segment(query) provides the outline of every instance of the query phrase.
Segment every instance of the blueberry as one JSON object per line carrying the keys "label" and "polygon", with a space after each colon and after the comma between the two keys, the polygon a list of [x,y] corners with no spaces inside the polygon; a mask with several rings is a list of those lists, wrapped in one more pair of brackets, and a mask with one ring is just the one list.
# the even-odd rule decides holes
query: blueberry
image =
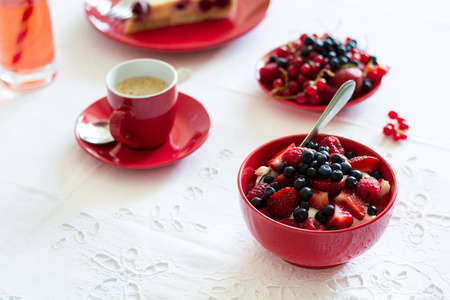
{"label": "blueberry", "polygon": [[334,226],[330,226],[327,230],[331,231],[335,230],[339,229],[338,228]]}
{"label": "blueberry", "polygon": [[324,44],[322,40],[319,39],[315,41],[313,47],[314,50],[319,53],[323,53],[324,51]]}
{"label": "blueberry", "polygon": [[349,159],[351,159],[357,157],[357,154],[355,152],[349,151],[345,153],[345,156]]}
{"label": "blueberry", "polygon": [[357,170],[352,170],[350,173],[351,176],[355,177],[358,181],[362,179],[363,177],[363,175],[361,171]]}
{"label": "blueberry", "polygon": [[338,68],[340,66],[339,59],[336,57],[334,57],[330,59],[329,62],[330,66],[333,70]]}
{"label": "blueberry", "polygon": [[306,187],[307,183],[305,178],[298,178],[294,181],[293,186],[294,188],[299,191],[304,187]]}
{"label": "blueberry", "polygon": [[283,172],[284,176],[288,179],[291,179],[295,177],[296,173],[296,172],[295,168],[291,166],[287,166],[284,170]]}
{"label": "blueberry", "polygon": [[337,57],[337,53],[334,51],[329,51],[328,54],[328,56],[330,59],[335,58]]}
{"label": "blueberry", "polygon": [[345,46],[344,46],[341,44],[337,46],[336,51],[338,55],[340,54],[344,54],[346,51]]}
{"label": "blueberry", "polygon": [[344,175],[349,175],[352,170],[351,164],[349,162],[345,161],[341,163],[342,171]]}
{"label": "blueberry", "polygon": [[379,64],[377,62],[377,57],[375,56],[370,56],[370,60],[371,59],[373,64],[375,65]]}
{"label": "blueberry", "polygon": [[297,208],[294,212],[293,214],[294,220],[301,223],[307,220],[308,216],[308,211],[306,209],[302,208]]}
{"label": "blueberry", "polygon": [[253,198],[251,201],[250,201],[253,206],[258,209],[260,209],[265,206],[265,201],[262,199],[258,197]]}
{"label": "blueberry", "polygon": [[341,56],[340,55],[339,60],[340,65],[344,65],[349,63],[350,59],[349,61],[348,57],[344,56]]}
{"label": "blueberry", "polygon": [[313,45],[315,40],[314,38],[310,36],[306,36],[303,42],[304,42],[305,45]]}
{"label": "blueberry", "polygon": [[313,193],[313,191],[308,187],[303,187],[299,192],[300,199],[303,201],[307,201],[312,197]]}
{"label": "blueberry", "polygon": [[319,221],[322,224],[326,223],[328,221],[328,217],[324,215],[322,211],[318,211],[315,215],[315,219]]}
{"label": "blueberry", "polygon": [[285,168],[290,165],[286,162],[284,162],[280,163],[277,167],[277,171],[280,175],[281,174],[283,173]]}
{"label": "blueberry", "polygon": [[276,190],[274,191],[279,191],[281,188],[281,184],[278,182],[272,182],[271,184],[270,182],[270,187],[274,188]]}
{"label": "blueberry", "polygon": [[301,154],[301,158],[303,161],[304,162],[308,164],[313,161],[314,157],[314,153],[312,151],[308,150],[304,150]]}
{"label": "blueberry", "polygon": [[358,180],[353,176],[348,176],[345,182],[345,186],[349,189],[353,189],[357,186],[358,182]]}
{"label": "blueberry", "polygon": [[313,160],[309,165],[310,168],[313,168],[317,170],[320,166],[319,162],[317,160]]}
{"label": "blueberry", "polygon": [[322,208],[322,212],[325,216],[329,217],[333,215],[334,215],[335,211],[335,209],[333,205],[328,204],[326,205]]}
{"label": "blueberry", "polygon": [[320,146],[318,150],[319,151],[321,152],[324,151],[328,153],[330,152],[330,148],[327,146]]}
{"label": "blueberry", "polygon": [[342,168],[340,163],[333,163],[331,164],[331,168],[334,172],[334,170],[338,170],[342,171]]}
{"label": "blueberry", "polygon": [[373,172],[372,172],[371,176],[378,180],[382,178],[383,178],[382,173],[381,171],[377,170]]}
{"label": "blueberry", "polygon": [[343,174],[341,170],[333,170],[331,173],[330,177],[333,182],[340,182],[343,178],[344,175]]}
{"label": "blueberry", "polygon": [[323,151],[325,150],[319,152],[323,154],[326,156],[327,160],[327,162],[330,158],[330,156],[329,151]]}
{"label": "blueberry", "polygon": [[318,149],[318,143],[314,141],[309,141],[306,146],[308,148],[316,150]]}
{"label": "blueberry", "polygon": [[312,179],[316,177],[317,175],[317,170],[315,168],[309,167],[306,173],[307,178],[311,178]]}
{"label": "blueberry", "polygon": [[316,155],[316,159],[320,165],[321,165],[325,164],[328,160],[326,155],[320,152],[315,152],[319,154]]}
{"label": "blueberry", "polygon": [[331,167],[329,165],[325,164],[320,166],[317,172],[317,176],[322,179],[325,179],[329,177],[332,173]]}
{"label": "blueberry", "polygon": [[304,56],[308,56],[311,52],[312,51],[310,47],[306,46],[304,46],[301,50],[301,55]]}
{"label": "blueberry", "polygon": [[263,179],[264,183],[272,184],[271,183],[273,182],[274,178],[271,176],[268,176],[264,177],[264,181]]}
{"label": "blueberry", "polygon": [[372,83],[369,78],[364,78],[363,81],[361,89],[362,92],[368,92],[372,87]]}
{"label": "blueberry", "polygon": [[309,167],[309,165],[305,163],[300,163],[297,168],[298,173],[303,175],[307,173],[306,172]]}
{"label": "blueberry", "polygon": [[268,63],[272,63],[277,62],[277,56],[275,55],[271,55],[269,58]]}
{"label": "blueberry", "polygon": [[309,202],[307,201],[301,201],[299,206],[301,207],[299,208],[303,208],[308,211],[310,207]]}
{"label": "blueberry", "polygon": [[330,51],[331,50],[333,46],[333,42],[331,40],[327,39],[326,38],[323,42],[323,47],[326,51]]}
{"label": "blueberry", "polygon": [[276,194],[276,190],[272,187],[270,186],[266,188],[263,195],[263,200],[268,200],[275,192]]}
{"label": "blueberry", "polygon": [[343,158],[338,154],[336,153],[332,155],[331,158],[332,163],[337,163],[339,164],[343,162]]}
{"label": "blueberry", "polygon": [[278,67],[285,69],[286,69],[288,64],[286,59],[284,58],[279,58],[277,62]]}
{"label": "blueberry", "polygon": [[368,215],[373,216],[377,215],[377,208],[374,206],[369,206],[367,210]]}

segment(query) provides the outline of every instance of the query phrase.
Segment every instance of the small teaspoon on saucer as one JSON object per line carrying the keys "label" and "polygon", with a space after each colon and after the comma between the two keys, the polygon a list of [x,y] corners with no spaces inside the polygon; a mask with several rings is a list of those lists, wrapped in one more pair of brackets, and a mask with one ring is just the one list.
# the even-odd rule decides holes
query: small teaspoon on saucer
{"label": "small teaspoon on saucer", "polygon": [[[88,143],[98,145],[107,144],[115,141],[110,132],[109,125],[109,120],[101,120],[93,122],[84,124],[79,128],[79,135],[82,140]],[[178,77],[178,85],[187,80],[191,77],[191,73],[190,69],[184,68],[177,69]]]}
{"label": "small teaspoon on saucer", "polygon": [[355,81],[349,80],[342,84],[341,86],[337,91],[328,105],[311,131],[303,141],[300,145],[300,147],[305,147],[309,141],[311,141],[319,132],[345,105],[349,101],[352,96],[356,86]]}

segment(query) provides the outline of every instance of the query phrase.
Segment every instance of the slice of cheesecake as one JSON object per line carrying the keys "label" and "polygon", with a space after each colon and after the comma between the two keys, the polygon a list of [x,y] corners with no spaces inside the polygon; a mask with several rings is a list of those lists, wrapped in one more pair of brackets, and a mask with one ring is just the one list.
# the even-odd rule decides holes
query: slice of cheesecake
{"label": "slice of cheesecake", "polygon": [[124,31],[128,34],[164,27],[190,23],[200,22],[206,20],[226,18],[234,9],[238,0],[145,0],[143,1],[137,1],[133,6],[133,16],[125,21]]}

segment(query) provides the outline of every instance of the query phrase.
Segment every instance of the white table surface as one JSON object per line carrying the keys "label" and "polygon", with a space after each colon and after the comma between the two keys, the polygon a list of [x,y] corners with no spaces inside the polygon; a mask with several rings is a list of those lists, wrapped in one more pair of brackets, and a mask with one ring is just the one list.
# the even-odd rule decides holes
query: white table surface
{"label": "white table surface", "polygon": [[[450,201],[448,197],[450,156],[450,100],[449,96],[450,2],[444,0],[359,2],[355,0],[321,1],[273,0],[263,22],[247,34],[222,47],[206,51],[182,54],[150,52],[119,44],[96,31],[86,20],[83,2],[50,0],[57,57],[58,76],[52,84],[35,92],[19,94],[0,89],[0,299],[311,299],[421,299],[450,299]],[[320,114],[289,107],[267,97],[260,89],[254,77],[256,60],[268,50],[296,38],[303,32],[320,34],[327,32],[338,38],[352,37],[357,39],[362,47],[378,57],[380,63],[391,68],[379,90],[367,100],[340,112],[323,131],[348,137],[368,145],[387,158],[395,169],[399,180],[399,195],[390,225],[381,240],[365,254],[341,266],[325,270],[307,270],[291,266],[268,252],[255,241],[244,224],[239,206],[236,179],[239,166],[252,149],[276,137],[309,131]],[[105,95],[104,78],[109,69],[121,61],[143,57],[162,59],[174,65],[191,69],[192,77],[180,86],[180,91],[195,98],[206,107],[212,122],[209,138],[201,148],[176,164],[152,170],[126,170],[103,164],[89,156],[79,147],[74,136],[74,121],[85,108]],[[395,110],[409,123],[408,140],[397,143],[384,137],[381,132],[390,110]]]}

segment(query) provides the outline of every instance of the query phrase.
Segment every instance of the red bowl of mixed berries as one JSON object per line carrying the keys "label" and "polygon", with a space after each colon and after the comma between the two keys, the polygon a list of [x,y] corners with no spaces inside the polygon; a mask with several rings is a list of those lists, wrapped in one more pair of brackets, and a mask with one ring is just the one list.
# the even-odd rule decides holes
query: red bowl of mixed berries
{"label": "red bowl of mixed berries", "polygon": [[298,134],[273,140],[257,148],[243,161],[238,174],[238,183],[241,209],[246,223],[251,233],[262,246],[275,255],[294,265],[306,268],[328,268],[342,264],[364,253],[378,241],[387,227],[397,195],[397,182],[393,169],[380,155],[370,148],[352,140],[343,137],[320,134],[305,147],[298,147],[307,134]]}
{"label": "red bowl of mixed berries", "polygon": [[340,86],[348,80],[354,80],[356,84],[355,92],[346,106],[351,106],[368,98],[380,87],[381,81],[388,71],[389,67],[383,67],[378,64],[376,57],[358,48],[357,40],[349,38],[342,42],[327,34],[321,37],[314,35],[303,34],[299,39],[276,48],[265,55],[257,64],[257,80],[265,92],[278,101],[293,106],[311,110],[324,110]]}

